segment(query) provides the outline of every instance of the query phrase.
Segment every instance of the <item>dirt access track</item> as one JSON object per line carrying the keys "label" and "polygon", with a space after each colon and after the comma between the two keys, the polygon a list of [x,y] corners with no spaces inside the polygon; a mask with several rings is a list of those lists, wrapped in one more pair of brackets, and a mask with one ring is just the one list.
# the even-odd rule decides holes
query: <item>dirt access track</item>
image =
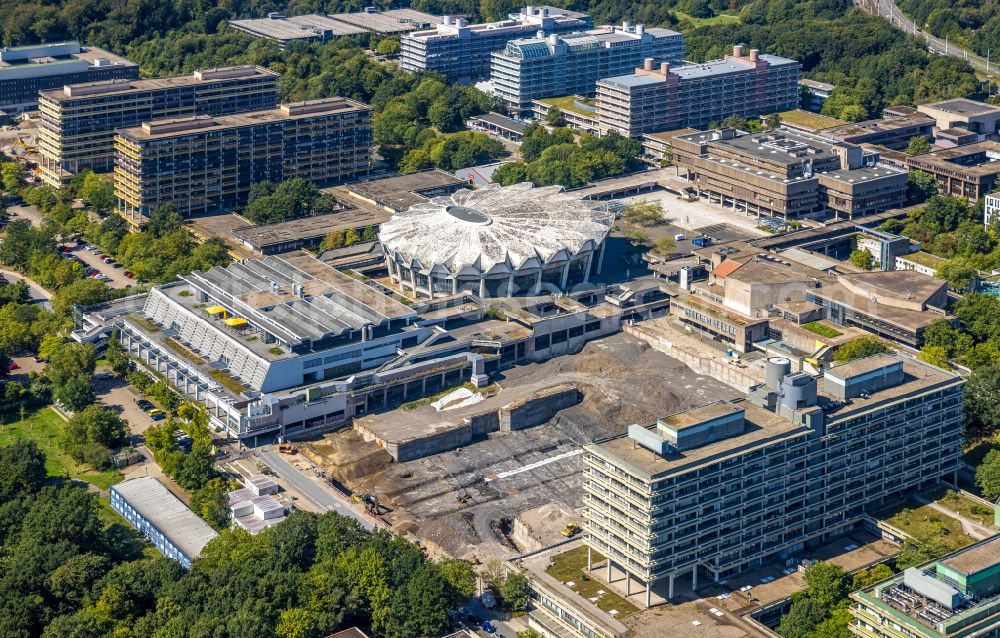
{"label": "dirt access track", "polygon": [[[651,423],[658,417],[707,402],[737,397],[736,391],[721,382],[695,374],[683,364],[655,350],[637,338],[621,333],[588,343],[580,353],[503,371],[495,380],[503,388],[496,400],[506,394],[514,401],[527,388],[542,388],[561,383],[575,384],[583,394],[583,401],[562,411],[545,424],[520,431],[492,434],[466,447],[407,462],[393,463],[388,454],[350,429],[302,445],[328,472],[352,490],[375,494],[390,510],[386,518],[399,533],[411,532],[422,541],[456,557],[489,561],[517,553],[504,534],[516,513],[554,501],[576,512],[582,507],[582,445],[598,437],[622,432],[630,423]],[[409,422],[427,416],[418,413],[434,409],[426,406],[413,411],[398,410],[381,417]]]}

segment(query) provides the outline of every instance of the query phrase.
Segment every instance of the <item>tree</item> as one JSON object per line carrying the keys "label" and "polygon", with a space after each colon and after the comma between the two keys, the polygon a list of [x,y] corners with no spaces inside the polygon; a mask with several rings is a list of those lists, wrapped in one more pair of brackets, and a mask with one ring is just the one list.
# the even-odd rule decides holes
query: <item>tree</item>
{"label": "tree", "polygon": [[676,248],[676,242],[672,237],[664,236],[657,240],[654,246],[653,251],[655,254],[661,257],[666,258],[670,256]]}
{"label": "tree", "polygon": [[852,251],[849,259],[852,264],[857,267],[867,271],[872,271],[875,265],[875,260],[873,255],[869,249],[864,248],[862,249]]}
{"label": "tree", "polygon": [[513,611],[522,611],[526,608],[529,598],[528,582],[525,576],[519,572],[515,571],[507,574],[500,588],[500,599],[506,609]]}
{"label": "tree", "polygon": [[299,608],[293,608],[281,612],[278,622],[275,628],[275,634],[280,638],[312,638],[320,635],[314,618],[312,613],[305,609]]}
{"label": "tree", "polygon": [[921,350],[919,354],[920,359],[934,366],[948,370],[951,368],[947,349],[939,346],[935,346],[925,345]]}
{"label": "tree", "polygon": [[399,53],[401,46],[400,39],[397,37],[389,37],[381,40],[376,46],[375,50],[378,54],[388,56],[394,56]]}
{"label": "tree", "polygon": [[976,483],[980,488],[985,496],[994,501],[1000,500],[1000,450],[995,449],[987,453],[983,460],[977,468],[975,478]]}
{"label": "tree", "polygon": [[951,289],[960,291],[964,291],[969,289],[979,276],[979,270],[963,259],[954,259],[943,262],[939,265],[935,272],[936,276],[946,281]]}
{"label": "tree", "polygon": [[771,113],[766,116],[764,120],[764,125],[766,129],[770,130],[777,129],[782,123],[781,117],[779,113]]}
{"label": "tree", "polygon": [[476,594],[476,577],[471,565],[467,561],[451,558],[443,558],[438,563],[438,568],[442,575],[449,583],[456,593],[462,600],[458,602],[463,603]]}
{"label": "tree", "polygon": [[116,328],[110,336],[106,350],[105,355],[108,365],[117,376],[121,378],[126,378],[132,368],[131,360],[128,353],[125,349],[120,340],[120,333]]}
{"label": "tree", "polygon": [[73,411],[81,410],[94,403],[96,395],[88,377],[83,375],[75,375],[68,378],[61,384],[52,383],[52,396],[55,401]]}
{"label": "tree", "polygon": [[229,515],[228,502],[226,497],[227,493],[233,489],[224,478],[212,478],[193,493],[190,505],[191,509],[218,531],[229,527]]}
{"label": "tree", "polygon": [[622,218],[626,223],[635,224],[642,226],[651,226],[663,223],[663,213],[662,204],[658,201],[650,202],[646,200],[639,200],[639,201],[624,208],[622,212]]}
{"label": "tree", "polygon": [[66,342],[53,349],[44,373],[53,387],[53,398],[74,410],[82,409],[94,401],[94,394],[90,381],[96,365],[96,357],[93,346],[70,342]]}
{"label": "tree", "polygon": [[783,616],[776,632],[785,638],[809,638],[818,625],[823,621],[827,613],[827,608],[821,603],[809,596],[803,596],[794,601],[787,614]]}
{"label": "tree", "polygon": [[44,360],[49,360],[53,354],[65,341],[63,338],[55,334],[45,334],[42,338],[37,351],[38,357]]}
{"label": "tree", "polygon": [[830,608],[842,600],[846,594],[844,569],[836,564],[820,561],[808,567],[803,575],[807,588],[808,596],[825,607]]}
{"label": "tree", "polygon": [[165,205],[158,208],[151,213],[146,224],[145,229],[154,239],[159,239],[181,228],[183,223],[183,218],[179,212],[171,205]]}
{"label": "tree", "polygon": [[46,479],[45,457],[35,442],[30,440],[15,442],[0,448],[0,502],[5,503],[12,501],[18,495],[22,493],[32,493],[38,490]]}
{"label": "tree", "polygon": [[838,348],[834,356],[835,363],[841,363],[878,354],[888,353],[890,349],[886,343],[874,337],[868,336],[864,336],[845,343]]}
{"label": "tree", "polygon": [[870,587],[876,584],[891,577],[893,573],[892,569],[887,565],[883,563],[875,566],[870,569],[862,569],[855,573],[851,587],[852,591]]}
{"label": "tree", "polygon": [[967,380],[965,386],[965,399],[964,406],[966,439],[973,440],[994,436],[1000,429],[1000,402],[996,398],[1000,393],[1000,367],[994,364],[975,368]]}
{"label": "tree", "polygon": [[851,638],[853,635],[849,627],[851,619],[850,613],[847,609],[839,608],[831,611],[830,616],[817,625],[815,631],[811,634],[810,638]]}
{"label": "tree", "polygon": [[23,184],[27,174],[25,166],[16,162],[3,162],[0,166],[0,183],[6,191],[14,191]]}
{"label": "tree", "polygon": [[79,462],[84,462],[96,467],[106,467],[110,464],[109,457],[110,452],[119,448],[124,444],[127,433],[127,424],[114,412],[99,405],[89,405],[73,415],[68,422],[65,435],[65,446],[68,453]]}
{"label": "tree", "polygon": [[902,570],[923,564],[945,555],[951,551],[950,545],[936,532],[921,533],[917,532],[910,538],[904,539],[901,550],[896,561],[896,569]]}
{"label": "tree", "polygon": [[320,245],[320,250],[324,251],[333,250],[344,246],[345,242],[345,233],[341,230],[335,230],[337,231],[332,231],[325,236]]}
{"label": "tree", "polygon": [[116,205],[116,199],[112,183],[105,179],[94,173],[91,172],[86,175],[80,192],[83,200],[95,210],[101,212],[107,212],[113,210]]}
{"label": "tree", "polygon": [[546,117],[545,118],[546,122],[553,126],[559,127],[566,126],[566,120],[561,110],[556,106],[551,106],[546,113]]}
{"label": "tree", "polygon": [[924,135],[919,135],[911,138],[905,151],[907,155],[913,156],[928,153],[931,149],[931,144]]}

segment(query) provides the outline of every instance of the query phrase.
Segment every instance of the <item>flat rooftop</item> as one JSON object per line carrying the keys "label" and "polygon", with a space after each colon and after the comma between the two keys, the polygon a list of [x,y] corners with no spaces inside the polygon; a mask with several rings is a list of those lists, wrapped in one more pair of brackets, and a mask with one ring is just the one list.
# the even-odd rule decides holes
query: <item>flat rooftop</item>
{"label": "flat rooftop", "polygon": [[989,141],[976,143],[947,149],[937,149],[932,152],[908,158],[912,166],[928,166],[963,173],[972,176],[980,176],[1000,173],[1000,143]]}
{"label": "flat rooftop", "polygon": [[134,509],[150,522],[190,559],[198,558],[204,546],[218,535],[213,529],[156,479],[152,477],[142,477],[127,480],[112,486],[112,490],[118,492],[128,503]]}
{"label": "flat rooftop", "polygon": [[[695,469],[709,460],[718,460],[787,436],[805,436],[810,432],[809,428],[794,423],[778,415],[756,406],[743,398],[732,402],[733,407],[745,409],[745,431],[740,435],[719,440],[699,447],[681,451],[672,450],[669,454],[660,455],[640,445],[625,433],[606,439],[598,439],[589,446],[615,457],[652,477],[667,473],[681,473]],[[645,428],[655,433],[656,427],[654,423]]]}
{"label": "flat rooftop", "polygon": [[[677,76],[682,80],[696,80],[739,73],[749,73],[754,69],[749,64],[728,58],[724,60],[716,60],[670,68],[670,73]],[[626,75],[604,78],[598,82],[625,88],[632,88],[657,84],[665,82],[663,76],[657,74],[649,75],[642,73],[634,73]],[[799,65],[797,61],[769,54],[760,54],[759,58],[774,67],[789,65]]]}
{"label": "flat rooftop", "polygon": [[800,109],[797,109],[778,113],[782,123],[794,127],[810,131],[818,131],[825,129],[843,125],[848,123],[842,120]]}
{"label": "flat rooftop", "polygon": [[264,37],[280,41],[287,41],[320,37],[325,30],[334,36],[345,36],[368,33],[366,29],[320,15],[310,14],[285,18],[263,18],[257,19],[235,20],[229,22],[230,26],[256,36]]}
{"label": "flat rooftop", "polygon": [[356,26],[365,30],[383,34],[392,34],[412,31],[443,23],[443,17],[438,16],[408,8],[381,11],[333,14],[329,17],[336,21]]}
{"label": "flat rooftop", "polygon": [[867,166],[851,169],[840,169],[817,174],[827,180],[833,180],[848,185],[872,181],[904,175],[907,175],[907,171],[887,165],[878,164],[875,166]]}
{"label": "flat rooftop", "polygon": [[370,111],[370,106],[345,98],[326,98],[304,102],[281,104],[277,108],[215,117],[207,116],[197,116],[144,122],[142,126],[119,130],[119,134],[137,141],[147,141],[264,124],[327,115]]}
{"label": "flat rooftop", "polygon": [[926,108],[939,110],[944,112],[957,114],[965,116],[974,116],[1000,112],[1000,107],[993,105],[977,101],[960,98],[922,105]]}
{"label": "flat rooftop", "polygon": [[406,210],[412,205],[426,200],[439,194],[433,191],[452,192],[466,186],[466,182],[449,173],[435,169],[408,174],[357,182],[345,185],[345,189],[351,194],[376,205],[386,207],[396,211]]}
{"label": "flat rooftop", "polygon": [[918,127],[928,127],[932,125],[933,121],[921,114],[913,116],[893,116],[840,125],[824,129],[819,133],[840,139],[891,131],[903,130]]}
{"label": "flat rooftop", "polygon": [[943,280],[910,270],[900,271],[879,271],[843,274],[840,279],[874,292],[911,301],[918,301],[924,303],[938,292],[945,283]]}
{"label": "flat rooftop", "polygon": [[41,91],[39,95],[56,102],[71,102],[105,98],[111,96],[160,91],[179,87],[223,81],[227,79],[244,79],[256,76],[277,78],[278,74],[263,68],[250,65],[199,70],[189,75],[137,80],[111,80],[70,85],[70,87]]}
{"label": "flat rooftop", "polygon": [[265,247],[298,240],[308,240],[323,236],[336,231],[345,231],[380,224],[390,219],[390,213],[374,207],[350,208],[336,212],[269,224],[254,226],[245,226],[234,230],[233,235],[237,240],[250,245],[257,251]]}
{"label": "flat rooftop", "polygon": [[349,328],[358,329],[367,324],[380,324],[386,320],[414,316],[413,310],[392,298],[320,261],[308,253],[298,252],[278,257],[270,256],[263,259],[231,264],[226,267],[217,266],[208,271],[196,271],[182,278],[191,285],[209,294],[215,301],[230,298],[252,313],[246,320],[264,324],[269,331],[294,343],[340,333]]}
{"label": "flat rooftop", "polygon": [[702,424],[708,421],[740,412],[741,408],[729,402],[719,401],[668,416],[660,419],[665,424],[678,431]]}
{"label": "flat rooftop", "polygon": [[493,125],[493,126],[519,134],[523,134],[527,126],[526,122],[495,113],[492,112],[470,118],[474,121],[481,121]]}
{"label": "flat rooftop", "polygon": [[[742,434],[719,440],[697,448],[660,455],[640,445],[626,434],[596,440],[589,446],[601,453],[614,457],[653,477],[667,473],[683,473],[697,468],[708,462],[716,462],[728,457],[783,438],[807,435],[811,430],[758,406],[745,399],[737,399],[729,404],[734,408],[742,408],[745,412],[745,429]],[[852,398],[850,403],[836,406],[833,397],[824,391],[824,379],[819,380],[819,405],[832,404],[824,411],[828,421],[852,417],[858,412],[872,408],[886,401],[922,391],[931,386],[960,379],[956,375],[919,362],[900,358],[894,355],[880,355],[844,364],[849,368],[841,371],[852,375],[879,368],[888,361],[902,361],[905,377],[902,383],[870,394],[867,398]],[[655,432],[656,424],[647,426],[651,432]]]}
{"label": "flat rooftop", "polygon": [[976,545],[955,555],[945,559],[940,562],[960,573],[970,575],[988,568],[1000,563],[1000,536],[997,536],[987,542]]}
{"label": "flat rooftop", "polygon": [[49,47],[60,47],[64,45],[76,45],[76,50],[70,53],[58,54],[58,49],[52,49],[56,54],[46,54],[22,58],[18,56],[7,56],[0,54],[0,69],[9,68],[20,68],[31,65],[49,64],[75,60],[83,60],[93,66],[95,62],[101,59],[107,60],[110,65],[123,66],[138,66],[137,64],[123,57],[101,48],[89,46],[82,46],[75,43],[67,42],[48,45],[30,45],[22,47],[4,47],[2,51],[14,52],[21,51],[27,51]]}

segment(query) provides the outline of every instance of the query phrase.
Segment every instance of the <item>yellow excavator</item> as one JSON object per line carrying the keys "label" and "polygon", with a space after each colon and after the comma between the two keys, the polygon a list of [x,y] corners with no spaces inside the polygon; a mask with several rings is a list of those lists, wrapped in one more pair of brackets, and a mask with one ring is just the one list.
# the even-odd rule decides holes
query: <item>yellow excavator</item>
{"label": "yellow excavator", "polygon": [[561,530],[561,534],[566,537],[572,537],[576,535],[582,531],[582,528],[574,523],[568,523],[565,528]]}

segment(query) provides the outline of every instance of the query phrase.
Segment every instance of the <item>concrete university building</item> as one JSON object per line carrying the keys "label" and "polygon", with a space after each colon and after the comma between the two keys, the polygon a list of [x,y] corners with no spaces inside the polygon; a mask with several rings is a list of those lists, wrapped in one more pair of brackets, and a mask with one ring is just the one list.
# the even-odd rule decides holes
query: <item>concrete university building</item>
{"label": "concrete university building", "polygon": [[852,601],[850,631],[856,638],[990,638],[1000,635],[1000,537],[993,537],[921,566],[911,568],[871,587],[851,594]]}
{"label": "concrete university building", "polygon": [[688,181],[698,195],[747,213],[794,218],[820,211],[830,211],[838,218],[852,219],[905,206],[909,173],[900,169],[880,164],[880,154],[861,146],[787,128],[781,127],[775,130],[748,135],[731,129],[684,134],[674,137],[674,159],[678,176]]}
{"label": "concrete university building", "polygon": [[83,47],[77,41],[16,47],[5,47],[0,50],[0,110],[9,114],[34,109],[38,102],[38,92],[69,84],[116,79],[139,79],[139,66],[129,60],[95,47]]}
{"label": "concrete university building", "polygon": [[112,486],[110,490],[110,506],[146,537],[164,556],[178,561],[184,566],[189,568],[193,560],[199,556],[204,546],[218,535],[213,529],[154,477],[142,477],[127,480]]}
{"label": "concrete university building", "polygon": [[702,127],[713,121],[721,121],[732,115],[752,117],[799,108],[801,64],[796,61],[751,50],[745,54],[742,46],[737,45],[726,59],[672,68],[667,62],[656,66],[651,58],[631,74],[602,79],[597,84],[596,115],[602,132],[616,131],[624,136],[639,137],[646,133],[690,127]]}
{"label": "concrete university building", "polygon": [[790,372],[790,361],[774,357],[767,361],[766,384],[752,388],[747,398],[730,402],[720,401],[658,419],[654,425],[630,425],[627,432],[585,445],[585,540],[589,547],[610,558],[607,566],[644,585],[648,607],[652,588],[669,599],[676,595],[678,578],[689,578],[694,588],[706,577],[717,581],[772,560],[793,558],[809,540],[827,541],[856,529],[868,511],[904,499],[913,491],[936,483],[942,476],[956,482],[961,458],[963,378],[912,359],[889,355],[878,355],[828,368],[821,377]]}
{"label": "concrete university building", "polygon": [[539,31],[543,36],[580,31],[594,27],[591,18],[585,14],[549,7],[528,6],[516,14],[511,14],[508,20],[492,23],[469,25],[466,19],[447,16],[435,29],[415,31],[401,37],[400,64],[409,73],[428,72],[440,73],[452,81],[484,78],[490,74],[491,53],[504,49],[509,41],[536,35]]}
{"label": "concrete university building", "polygon": [[149,121],[200,115],[215,116],[273,108],[277,103],[277,74],[254,65],[195,71],[192,75],[142,80],[121,79],[68,85],[40,93],[38,97],[41,117],[39,147],[42,155],[41,176],[49,184],[58,187],[82,170],[89,169],[99,172],[112,172],[115,163],[114,130],[135,127]]}
{"label": "concrete university building", "polygon": [[372,161],[371,107],[343,98],[328,98],[299,103],[283,104],[273,109],[215,117],[201,116],[145,122],[141,126],[119,130],[115,138],[116,161],[115,188],[119,201],[119,213],[136,226],[154,209],[170,204],[184,215],[228,212],[246,205],[251,185],[260,181],[278,182],[297,177],[318,183],[349,180],[369,173]]}
{"label": "concrete university building", "polygon": [[531,111],[533,100],[546,97],[568,95],[593,95],[599,79],[629,72],[648,58],[656,62],[682,63],[685,55],[684,36],[677,32],[660,28],[648,28],[626,22],[620,27],[605,27],[585,32],[546,36],[540,32],[536,37],[509,41],[504,50],[492,53],[491,84],[510,112],[523,115]]}
{"label": "concrete university building", "polygon": [[604,204],[583,200],[564,192],[561,186],[534,187],[527,182],[508,187],[487,186],[474,191],[464,190],[416,204],[380,226],[379,235],[392,281],[417,297],[443,297],[469,291],[483,298],[534,295],[568,290],[586,282],[602,268],[605,240],[615,219]]}

